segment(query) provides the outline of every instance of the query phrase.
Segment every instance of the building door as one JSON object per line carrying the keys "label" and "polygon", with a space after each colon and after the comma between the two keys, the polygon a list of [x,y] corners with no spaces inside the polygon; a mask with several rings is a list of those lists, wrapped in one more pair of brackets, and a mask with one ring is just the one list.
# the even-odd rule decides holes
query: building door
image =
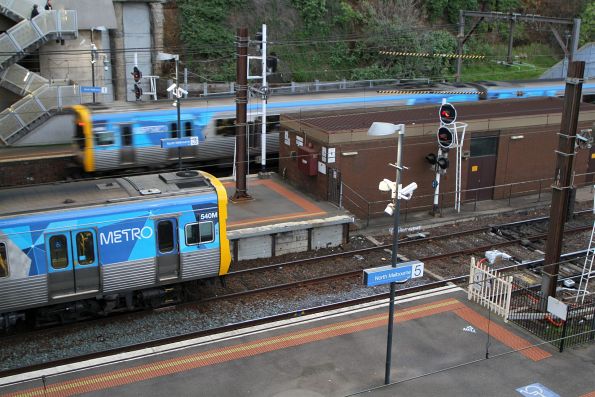
{"label": "building door", "polygon": [[498,136],[478,136],[471,139],[471,145],[470,157],[468,163],[467,192],[465,196],[467,200],[491,200],[493,196],[495,182],[498,140]]}
{"label": "building door", "polygon": [[179,248],[177,228],[177,219],[175,218],[156,219],[156,224],[157,236],[156,241],[157,247],[157,272],[158,280],[161,281],[178,278],[179,273],[180,262],[179,257]]}
{"label": "building door", "polygon": [[135,151],[133,137],[133,129],[131,124],[120,124],[121,145],[121,149],[120,164],[126,165],[135,163]]}
{"label": "building door", "polygon": [[342,190],[341,175],[340,170],[333,168],[327,168],[328,188],[327,200],[332,203],[340,207],[342,206]]}
{"label": "building door", "polygon": [[57,299],[64,296],[99,291],[100,286],[96,233],[94,229],[81,229],[81,230],[57,232],[45,235],[46,250],[48,262],[48,282],[50,299]]}
{"label": "building door", "polygon": [[594,184],[595,180],[595,146],[591,146],[588,162],[587,173],[585,183],[588,184]]}

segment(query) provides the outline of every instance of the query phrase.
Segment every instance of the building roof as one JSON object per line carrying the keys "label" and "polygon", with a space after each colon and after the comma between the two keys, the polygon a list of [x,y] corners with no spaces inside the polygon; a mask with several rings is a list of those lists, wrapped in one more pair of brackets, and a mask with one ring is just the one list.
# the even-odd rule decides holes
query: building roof
{"label": "building roof", "polygon": [[[306,125],[325,131],[330,134],[352,130],[367,129],[374,122],[387,122],[397,124],[404,124],[439,123],[438,113],[439,105],[421,107],[409,107],[388,109],[369,108],[347,114],[339,112],[310,112],[299,115],[287,115],[286,119],[292,119]],[[458,116],[457,121],[527,115],[537,115],[549,113],[561,113],[564,100],[557,98],[548,98],[546,99],[523,99],[491,101],[484,101],[460,104],[455,105]],[[594,109],[595,105],[583,104]]]}
{"label": "building roof", "polygon": [[[595,78],[595,42],[591,42],[578,49],[575,55],[575,61],[584,61],[585,65],[584,78],[589,79]],[[541,75],[540,79],[561,78],[566,78],[568,66],[567,60],[562,60]]]}

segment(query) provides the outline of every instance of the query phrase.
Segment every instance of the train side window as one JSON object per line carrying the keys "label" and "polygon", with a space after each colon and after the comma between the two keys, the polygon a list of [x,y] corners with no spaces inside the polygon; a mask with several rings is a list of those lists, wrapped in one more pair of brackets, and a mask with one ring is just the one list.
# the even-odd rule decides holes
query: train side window
{"label": "train side window", "polygon": [[50,238],[49,242],[50,252],[51,266],[55,269],[62,269],[68,267],[68,247],[67,240],[65,235],[55,235]]}
{"label": "train side window", "polygon": [[81,265],[86,265],[91,264],[95,262],[94,241],[93,233],[86,231],[77,233],[76,238],[76,242],[78,262]]}
{"label": "train side window", "polygon": [[114,136],[113,132],[109,131],[107,132],[95,133],[95,140],[98,146],[110,146],[114,144]]}
{"label": "train side window", "polygon": [[0,278],[3,278],[8,277],[9,273],[9,268],[7,255],[6,244],[4,243],[0,243]]}
{"label": "train side window", "polygon": [[184,123],[185,136],[187,137],[191,137],[192,135],[192,122],[188,122],[188,121]]}
{"label": "train side window", "polygon": [[235,137],[236,133],[235,118],[230,118],[228,119],[217,119],[215,123],[215,134],[220,136],[229,137]]}
{"label": "train side window", "polygon": [[167,253],[173,251],[175,247],[174,238],[174,226],[172,221],[168,220],[159,221],[157,226],[157,230],[158,248],[160,253]]}
{"label": "train side window", "polygon": [[202,223],[187,224],[185,227],[186,241],[186,245],[194,245],[211,242],[214,240],[214,229],[213,222],[200,222]]}
{"label": "train side window", "polygon": [[172,123],[170,124],[171,134],[171,138],[178,138],[178,130],[177,123]]}
{"label": "train side window", "polygon": [[122,137],[122,145],[125,146],[132,146],[133,141],[132,132],[132,126],[130,125],[122,125],[121,129]]}

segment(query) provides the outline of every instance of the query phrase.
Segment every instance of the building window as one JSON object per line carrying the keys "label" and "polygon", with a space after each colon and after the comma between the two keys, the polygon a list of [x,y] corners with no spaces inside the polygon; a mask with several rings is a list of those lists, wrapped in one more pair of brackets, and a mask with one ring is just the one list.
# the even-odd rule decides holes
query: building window
{"label": "building window", "polygon": [[77,233],[76,238],[76,242],[78,262],[81,265],[87,265],[95,263],[94,243],[94,239],[93,232],[88,231]]}
{"label": "building window", "polygon": [[50,252],[51,266],[55,269],[62,269],[68,267],[68,247],[67,240],[65,235],[56,235],[51,237],[50,236],[49,244]]}
{"label": "building window", "polygon": [[213,222],[200,222],[202,223],[187,224],[185,227],[186,241],[186,245],[194,245],[211,242],[214,240],[214,227]]}
{"label": "building window", "polygon": [[168,220],[159,221],[157,226],[157,230],[158,248],[160,253],[167,253],[173,251],[175,247],[174,236],[174,226],[172,221]]}
{"label": "building window", "polygon": [[3,278],[8,277],[9,273],[9,267],[8,263],[7,252],[5,243],[0,243],[0,278]]}

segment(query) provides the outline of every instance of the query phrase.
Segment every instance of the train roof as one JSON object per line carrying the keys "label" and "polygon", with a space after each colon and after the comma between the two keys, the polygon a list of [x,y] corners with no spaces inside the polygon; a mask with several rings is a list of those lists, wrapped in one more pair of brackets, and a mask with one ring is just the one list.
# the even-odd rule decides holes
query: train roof
{"label": "train roof", "polygon": [[0,217],[55,210],[63,210],[129,202],[136,202],[167,197],[172,198],[190,193],[203,193],[215,191],[210,181],[197,171],[182,171],[147,175],[139,175],[124,177],[77,181],[34,186],[27,186],[0,190]]}

